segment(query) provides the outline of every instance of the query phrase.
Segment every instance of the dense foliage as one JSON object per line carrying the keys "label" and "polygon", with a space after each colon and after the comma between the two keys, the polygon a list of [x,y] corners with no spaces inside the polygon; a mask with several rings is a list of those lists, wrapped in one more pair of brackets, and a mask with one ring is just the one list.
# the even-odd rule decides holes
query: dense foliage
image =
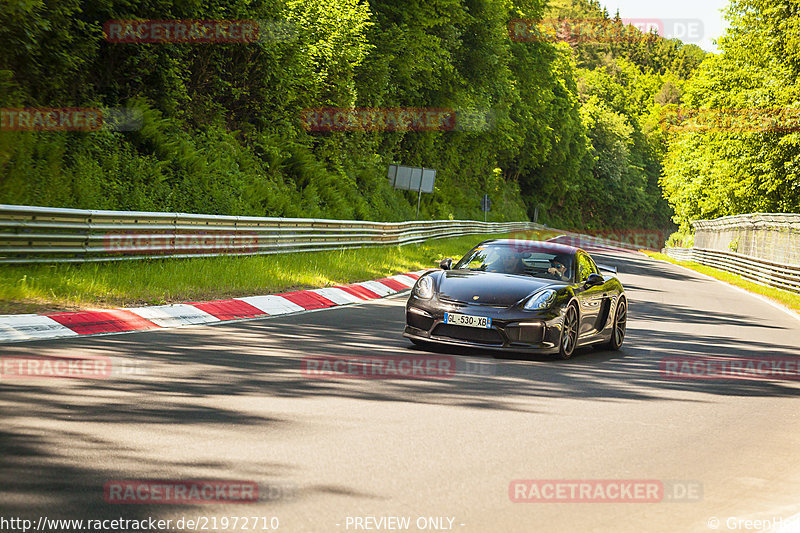
{"label": "dense foliage", "polygon": [[[391,189],[385,174],[389,162],[437,168],[437,191],[422,198],[423,218],[481,218],[478,199],[487,192],[495,202],[491,220],[526,219],[539,206],[544,222],[579,227],[665,227],[672,216],[658,186],[665,138],[657,126],[659,106],[678,102],[686,80],[705,56],[699,48],[636,32],[636,39],[603,44],[511,41],[507,26],[509,19],[604,18],[620,26],[592,0],[458,0],[62,0],[19,0],[0,5],[0,101],[4,107],[117,106],[138,109],[145,117],[140,130],[120,132],[0,132],[0,202],[81,208],[178,211],[228,214],[397,220],[413,218],[417,195]],[[451,108],[489,117],[488,126],[441,132],[308,132],[298,120],[304,109],[322,107],[403,107]],[[102,25],[112,19],[253,19],[284,28],[270,38],[247,44],[131,44],[107,42]]]}
{"label": "dense foliage", "polygon": [[689,118],[670,135],[663,182],[664,192],[675,210],[675,219],[684,233],[691,232],[689,221],[752,212],[800,212],[800,110],[798,106],[800,99],[800,3],[796,0],[735,0],[726,14],[732,25],[718,45],[722,53],[709,58],[686,85],[682,105],[685,110],[704,110],[704,114]]}

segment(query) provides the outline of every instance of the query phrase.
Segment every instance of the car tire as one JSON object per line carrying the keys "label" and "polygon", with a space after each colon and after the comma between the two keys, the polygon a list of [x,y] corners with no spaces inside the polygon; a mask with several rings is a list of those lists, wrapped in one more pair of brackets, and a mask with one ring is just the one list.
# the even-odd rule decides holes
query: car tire
{"label": "car tire", "polygon": [[617,307],[614,314],[614,319],[612,325],[611,339],[603,345],[603,348],[614,351],[620,350],[624,341],[626,332],[627,318],[627,302],[624,297],[620,297]]}
{"label": "car tire", "polygon": [[558,357],[563,360],[571,359],[577,344],[580,327],[580,319],[577,307],[571,303],[567,308],[564,317],[561,334],[559,341],[559,348]]}

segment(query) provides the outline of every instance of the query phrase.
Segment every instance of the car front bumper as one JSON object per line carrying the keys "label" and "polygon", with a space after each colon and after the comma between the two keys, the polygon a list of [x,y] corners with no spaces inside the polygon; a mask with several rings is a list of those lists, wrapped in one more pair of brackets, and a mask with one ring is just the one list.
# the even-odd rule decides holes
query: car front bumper
{"label": "car front bumper", "polygon": [[[476,306],[429,300],[420,300],[412,296],[406,306],[406,325],[404,336],[410,339],[426,342],[498,351],[545,354],[558,353],[563,319],[563,312],[561,308],[538,312],[530,312],[512,309],[486,306]],[[444,323],[445,312],[492,318],[491,328],[487,329],[453,325]]]}

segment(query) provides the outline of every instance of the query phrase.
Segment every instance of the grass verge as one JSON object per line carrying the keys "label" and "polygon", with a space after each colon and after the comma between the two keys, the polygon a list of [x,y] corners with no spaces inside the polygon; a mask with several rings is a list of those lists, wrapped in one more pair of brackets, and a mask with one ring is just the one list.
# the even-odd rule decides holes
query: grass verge
{"label": "grass verge", "polygon": [[795,311],[800,313],[800,294],[758,284],[745,279],[740,276],[726,271],[703,265],[695,262],[679,261],[661,253],[646,251],[643,250],[644,253],[653,258],[669,262],[678,265],[683,266],[754,293],[758,294]]}
{"label": "grass verge", "polygon": [[324,252],[255,256],[224,256],[212,258],[135,260],[100,263],[16,265],[0,267],[0,314],[29,313],[92,308],[156,305],[266,294],[364,281],[437,266],[440,259],[446,257],[459,258],[476,244],[486,239],[508,237],[504,234],[480,235],[434,240],[419,244]]}

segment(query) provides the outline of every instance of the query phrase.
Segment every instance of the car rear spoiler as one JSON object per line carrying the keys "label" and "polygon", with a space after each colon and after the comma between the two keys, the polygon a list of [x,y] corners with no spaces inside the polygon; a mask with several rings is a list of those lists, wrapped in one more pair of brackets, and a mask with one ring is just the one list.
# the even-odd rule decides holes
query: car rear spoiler
{"label": "car rear spoiler", "polygon": [[618,272],[616,267],[598,264],[597,265],[598,269],[599,269],[603,271],[609,272],[615,275],[617,275]]}

